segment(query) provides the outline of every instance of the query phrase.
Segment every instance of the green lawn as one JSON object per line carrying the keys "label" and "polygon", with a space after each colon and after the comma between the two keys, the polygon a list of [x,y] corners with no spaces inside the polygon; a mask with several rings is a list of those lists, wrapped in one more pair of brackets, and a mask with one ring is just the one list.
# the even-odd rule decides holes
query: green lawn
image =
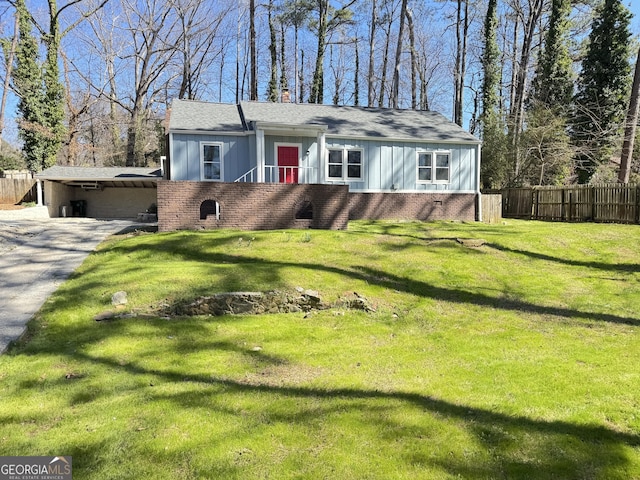
{"label": "green lawn", "polygon": [[[351,222],[347,231],[188,232],[118,236],[103,244],[45,305],[29,327],[29,337],[0,358],[0,455],[73,455],[74,479],[270,478],[339,479],[574,479],[640,479],[640,226],[508,221],[501,224]],[[335,309],[316,312],[251,316],[168,318],[147,313],[216,292],[293,289],[297,286],[318,290],[327,303],[357,291],[377,307],[374,313]],[[94,316],[111,308],[111,295],[120,289],[128,292],[127,310],[139,316],[96,323]]]}

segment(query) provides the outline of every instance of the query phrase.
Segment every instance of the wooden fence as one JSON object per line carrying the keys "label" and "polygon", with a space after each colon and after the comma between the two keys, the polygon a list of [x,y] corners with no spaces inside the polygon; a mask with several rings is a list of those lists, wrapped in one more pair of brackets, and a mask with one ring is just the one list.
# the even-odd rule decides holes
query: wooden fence
{"label": "wooden fence", "polygon": [[482,220],[485,223],[499,223],[502,219],[502,194],[498,193],[492,193],[490,194],[482,194],[481,200]]}
{"label": "wooden fence", "polygon": [[0,204],[18,204],[24,202],[33,202],[37,201],[36,181],[32,179],[18,179],[0,178]]}
{"label": "wooden fence", "polygon": [[630,185],[610,184],[608,185],[578,185],[566,187],[551,187],[509,188],[502,191],[503,197],[503,218],[518,218],[542,220],[583,222],[587,221],[625,223],[640,223],[640,185]]}

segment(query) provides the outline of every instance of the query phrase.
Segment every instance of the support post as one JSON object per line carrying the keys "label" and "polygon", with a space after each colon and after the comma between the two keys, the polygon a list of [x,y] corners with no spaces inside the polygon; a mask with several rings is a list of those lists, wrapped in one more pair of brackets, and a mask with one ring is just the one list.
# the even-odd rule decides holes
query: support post
{"label": "support post", "polygon": [[265,145],[264,130],[256,127],[256,148],[257,172],[256,179],[258,183],[265,183]]}
{"label": "support post", "polygon": [[42,183],[40,179],[36,179],[37,202],[37,206],[42,206],[44,205],[43,200],[43,196]]}

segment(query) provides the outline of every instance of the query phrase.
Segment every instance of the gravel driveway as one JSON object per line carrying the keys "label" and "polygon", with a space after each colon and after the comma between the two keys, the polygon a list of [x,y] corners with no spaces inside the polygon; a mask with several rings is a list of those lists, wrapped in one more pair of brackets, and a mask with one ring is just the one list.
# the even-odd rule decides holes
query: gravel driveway
{"label": "gravel driveway", "polygon": [[24,333],[27,323],[43,304],[48,297],[84,260],[89,253],[108,236],[134,227],[139,224],[129,220],[99,220],[84,218],[44,218],[44,211],[34,207],[29,213],[24,210],[14,211],[0,211],[0,353],[4,352],[11,341],[17,339]]}

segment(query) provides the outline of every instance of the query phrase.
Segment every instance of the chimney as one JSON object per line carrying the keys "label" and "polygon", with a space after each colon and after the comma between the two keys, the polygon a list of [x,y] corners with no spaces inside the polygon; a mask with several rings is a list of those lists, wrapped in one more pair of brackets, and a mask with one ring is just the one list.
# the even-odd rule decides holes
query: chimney
{"label": "chimney", "polygon": [[285,87],[282,91],[281,96],[281,103],[290,103],[290,93],[288,89],[286,88]]}

